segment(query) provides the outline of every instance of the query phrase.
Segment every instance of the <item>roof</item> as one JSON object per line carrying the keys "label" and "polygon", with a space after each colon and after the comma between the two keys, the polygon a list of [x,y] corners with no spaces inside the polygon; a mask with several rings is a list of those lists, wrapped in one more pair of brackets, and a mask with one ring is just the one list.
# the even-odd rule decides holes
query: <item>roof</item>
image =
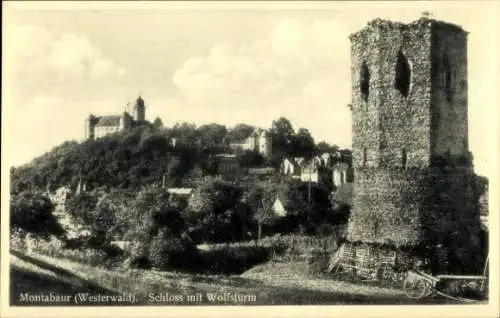
{"label": "roof", "polygon": [[191,188],[169,188],[168,187],[167,192],[171,194],[184,195],[190,195],[192,193],[193,189]]}
{"label": "roof", "polygon": [[266,168],[251,168],[247,171],[251,174],[269,174],[274,172],[275,170],[274,168],[270,167]]}
{"label": "roof", "polygon": [[259,137],[266,134],[266,131],[260,128],[256,128],[251,134],[250,137],[258,136]]}
{"label": "roof", "polygon": [[236,156],[235,154],[217,154],[216,157],[221,158],[229,158],[233,159],[237,157]]}
{"label": "roof", "polygon": [[288,158],[284,158],[283,160],[283,164],[285,164],[287,162],[296,167],[299,167],[299,165],[295,160]]}
{"label": "roof", "polygon": [[298,166],[303,166],[306,162],[305,158],[301,157],[294,157],[293,160],[298,164],[300,165]]}
{"label": "roof", "polygon": [[104,127],[115,126],[119,126],[120,122],[120,115],[109,115],[107,116],[102,116],[98,117],[98,120],[96,124],[96,127]]}

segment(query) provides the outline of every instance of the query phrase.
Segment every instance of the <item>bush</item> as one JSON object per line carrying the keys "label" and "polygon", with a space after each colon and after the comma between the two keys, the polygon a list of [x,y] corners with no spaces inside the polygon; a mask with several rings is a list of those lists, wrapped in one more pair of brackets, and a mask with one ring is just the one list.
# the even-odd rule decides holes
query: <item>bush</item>
{"label": "bush", "polygon": [[323,273],[328,269],[330,258],[330,254],[320,249],[311,249],[307,257],[308,270],[309,274],[316,275]]}
{"label": "bush", "polygon": [[89,265],[110,268],[116,267],[119,263],[123,262],[124,256],[122,251],[112,246],[107,246],[103,249],[93,249],[85,248],[79,245],[78,241],[74,240],[70,241],[69,245],[75,248],[70,249],[64,247],[68,246],[66,242],[61,241],[57,239],[53,239],[49,241],[36,240],[32,245],[34,252],[53,257],[77,262]]}
{"label": "bush", "polygon": [[20,230],[27,233],[31,233],[44,238],[48,239],[51,235],[55,235],[61,237],[65,234],[63,229],[56,218],[53,214],[54,206],[49,198],[43,194],[38,192],[24,191],[26,192],[15,193],[11,195],[10,202],[10,221],[11,229],[16,230]]}
{"label": "bush", "polygon": [[224,246],[206,251],[202,251],[201,254],[203,260],[202,263],[205,271],[211,274],[239,274],[256,265],[270,260],[271,250],[268,248],[260,246],[238,246],[234,247],[230,246]]}
{"label": "bush", "polygon": [[135,257],[130,257],[123,263],[124,267],[135,269],[150,269],[152,265],[148,258],[145,256],[137,256]]}
{"label": "bush", "polygon": [[152,266],[161,270],[169,269],[186,270],[192,270],[196,265],[199,257],[198,252],[195,246],[177,237],[168,237],[162,230],[150,243],[148,254],[148,258]]}

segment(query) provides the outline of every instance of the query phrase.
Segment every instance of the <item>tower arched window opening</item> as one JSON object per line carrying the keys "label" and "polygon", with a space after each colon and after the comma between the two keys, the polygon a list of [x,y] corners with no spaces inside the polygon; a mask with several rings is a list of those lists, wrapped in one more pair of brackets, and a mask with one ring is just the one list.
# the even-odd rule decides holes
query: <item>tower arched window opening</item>
{"label": "tower arched window opening", "polygon": [[411,77],[411,68],[409,63],[406,57],[401,50],[398,53],[395,70],[395,75],[394,88],[398,90],[403,97],[408,97],[410,89]]}
{"label": "tower arched window opening", "polygon": [[367,62],[363,62],[361,67],[360,74],[360,92],[362,97],[364,101],[367,101],[369,96],[370,82],[370,72],[366,63]]}

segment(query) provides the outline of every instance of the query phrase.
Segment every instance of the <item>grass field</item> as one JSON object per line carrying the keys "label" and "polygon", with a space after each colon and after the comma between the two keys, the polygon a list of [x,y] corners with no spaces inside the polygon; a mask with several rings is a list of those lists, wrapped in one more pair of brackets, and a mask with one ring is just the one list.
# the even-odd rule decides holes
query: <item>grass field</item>
{"label": "grass field", "polygon": [[[327,279],[309,278],[301,274],[301,263],[270,263],[256,267],[241,275],[228,276],[218,275],[197,275],[171,272],[119,269],[112,271],[36,254],[25,255],[19,252],[11,252],[11,305],[34,305],[33,302],[20,301],[22,293],[41,294],[69,295],[71,300],[82,295],[79,293],[88,293],[95,296],[101,295],[100,299],[89,300],[81,305],[257,305],[356,304],[408,304],[417,303],[405,297],[401,290],[354,284]],[[75,305],[74,301],[64,302],[42,302],[36,305]],[[418,303],[450,303],[450,301],[432,298]]]}

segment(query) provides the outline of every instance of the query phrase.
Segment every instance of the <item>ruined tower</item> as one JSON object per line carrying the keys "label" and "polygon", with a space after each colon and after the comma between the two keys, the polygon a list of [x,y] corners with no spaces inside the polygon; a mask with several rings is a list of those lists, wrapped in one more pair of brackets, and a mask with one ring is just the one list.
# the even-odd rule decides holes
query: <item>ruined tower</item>
{"label": "ruined tower", "polygon": [[[353,159],[355,174],[352,211],[349,222],[346,248],[356,263],[365,262],[363,266],[370,268],[383,261],[395,262],[432,255],[433,270],[440,270],[462,262],[473,254],[479,229],[479,218],[475,211],[473,200],[473,171],[468,144],[467,99],[467,32],[457,25],[425,18],[407,24],[377,19],[368,23],[366,27],[350,36],[351,43]],[[398,254],[395,258],[385,256]]]}

